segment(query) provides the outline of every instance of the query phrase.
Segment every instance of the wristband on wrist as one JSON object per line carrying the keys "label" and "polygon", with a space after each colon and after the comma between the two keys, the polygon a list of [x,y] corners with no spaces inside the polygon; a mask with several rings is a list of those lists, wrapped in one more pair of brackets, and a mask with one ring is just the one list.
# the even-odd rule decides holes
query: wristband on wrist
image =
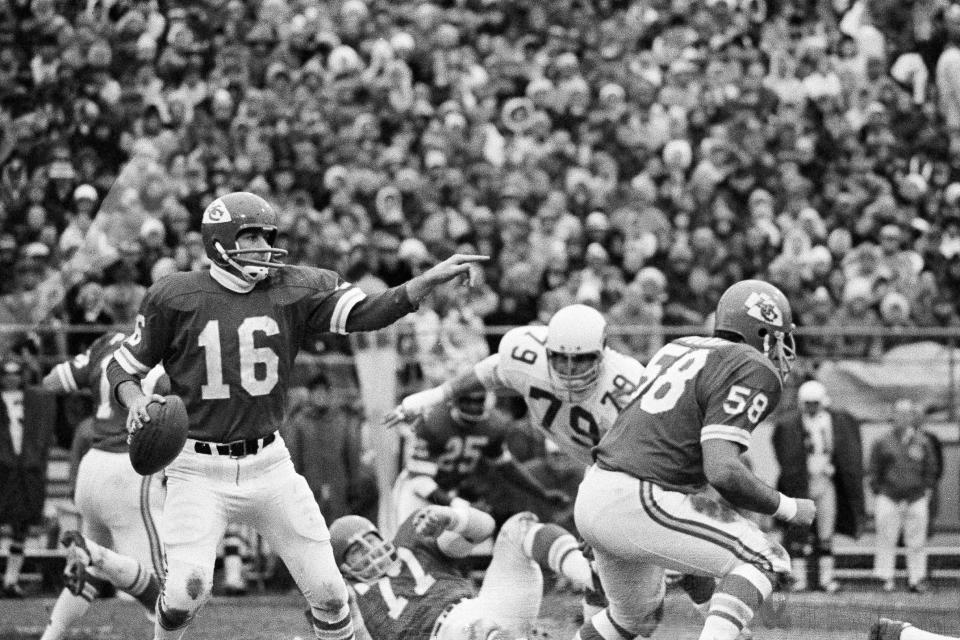
{"label": "wristband on wrist", "polygon": [[773,515],[774,518],[785,521],[790,521],[796,516],[798,509],[797,501],[794,499],[780,492],[779,497],[779,503],[777,508]]}

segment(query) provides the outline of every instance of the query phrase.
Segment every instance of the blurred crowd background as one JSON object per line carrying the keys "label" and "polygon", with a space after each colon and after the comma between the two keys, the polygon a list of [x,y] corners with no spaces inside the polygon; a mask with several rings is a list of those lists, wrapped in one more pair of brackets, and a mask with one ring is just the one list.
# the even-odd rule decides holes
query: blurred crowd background
{"label": "blurred crowd background", "polygon": [[[960,284],[960,6],[941,0],[605,0],[336,1],[9,0],[0,11],[0,323],[30,325],[129,323],[148,284],[170,271],[204,268],[199,226],[203,208],[216,196],[236,189],[257,192],[278,207],[289,260],[337,269],[348,279],[396,284],[455,250],[490,254],[485,286],[478,294],[439,296],[431,302],[436,325],[456,347],[484,326],[542,322],[559,307],[575,301],[596,305],[616,325],[702,325],[727,284],[744,277],[764,277],[786,290],[801,326],[957,327]],[[895,336],[808,339],[801,345],[806,356],[873,357],[903,340]],[[645,361],[659,340],[644,335],[619,338],[616,344]],[[41,351],[77,353],[98,333],[70,333],[66,345],[32,344]],[[23,337],[7,333],[0,350],[23,348]]]}
{"label": "blurred crowd background", "polygon": [[[444,288],[396,329],[373,336],[324,337],[306,351],[349,356],[399,345],[400,360],[367,358],[366,369],[382,379],[382,362],[397,362],[400,388],[438,383],[496,348],[499,327],[545,322],[556,310],[575,301],[595,306],[609,318],[612,346],[646,362],[674,327],[707,329],[719,294],[735,280],[765,278],[786,291],[799,326],[825,329],[799,342],[808,377],[819,360],[873,359],[921,336],[914,328],[960,328],[960,4],[935,0],[6,0],[0,6],[0,357],[26,368],[33,383],[57,361],[81,352],[110,325],[130,326],[148,285],[171,272],[206,268],[199,223],[205,206],[220,194],[246,189],[267,198],[279,212],[288,261],[330,268],[369,291],[399,284],[455,251],[491,255],[479,289]],[[315,490],[327,516],[377,508],[368,447],[354,438],[378,394],[365,403],[336,391],[354,373],[353,360],[343,357],[346,369],[306,370],[290,392],[289,439],[322,421],[349,469],[333,490]],[[576,474],[556,456],[518,435],[509,448],[552,483],[576,486]],[[305,437],[294,454],[322,458]],[[69,448],[73,433],[57,431],[56,440]]]}

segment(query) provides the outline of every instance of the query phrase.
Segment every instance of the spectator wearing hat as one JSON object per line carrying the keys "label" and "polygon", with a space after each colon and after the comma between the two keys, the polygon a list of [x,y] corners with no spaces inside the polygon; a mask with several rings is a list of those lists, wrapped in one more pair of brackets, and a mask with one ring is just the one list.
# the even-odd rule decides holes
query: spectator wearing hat
{"label": "spectator wearing hat", "polygon": [[[847,282],[843,291],[841,301],[832,318],[831,327],[842,328],[857,327],[861,329],[879,328],[883,326],[881,320],[872,306],[872,290],[869,282],[863,279],[855,279]],[[878,336],[863,332],[857,335],[845,335],[837,336],[837,351],[835,356],[841,358],[874,358],[880,355],[882,347]]]}
{"label": "spectator wearing hat", "polygon": [[898,346],[912,343],[919,340],[914,336],[909,331],[917,327],[911,316],[911,305],[907,297],[897,291],[888,291],[879,303],[881,323],[887,330],[881,338],[881,348],[884,353]]}
{"label": "spectator wearing hat", "polygon": [[[862,462],[863,458],[860,425],[850,414],[832,407],[825,387],[815,379],[800,384],[797,395],[797,408],[781,417],[776,423],[772,440],[780,471],[777,490],[815,500],[818,514],[812,527],[788,527],[785,544],[791,556],[796,590],[806,590],[808,585],[808,560],[814,560],[817,578],[813,586],[831,593],[841,588],[834,575],[833,539],[836,532],[857,538],[862,534],[865,518]],[[806,455],[797,455],[801,450]]]}
{"label": "spectator wearing hat", "polygon": [[931,496],[942,472],[941,461],[933,443],[923,430],[923,414],[921,408],[909,398],[899,398],[893,405],[891,430],[874,443],[870,455],[869,484],[876,497],[874,510],[877,534],[877,549],[874,560],[874,575],[883,581],[883,590],[889,592],[895,589],[894,562],[898,538],[902,531],[907,553],[908,588],[911,592],[922,593],[926,591],[927,559],[926,545]]}
{"label": "spectator wearing hat", "polygon": [[[609,323],[613,329],[609,338],[610,347],[616,350],[631,354],[645,364],[663,344],[663,329],[664,304],[667,299],[667,281],[663,273],[655,267],[643,267],[626,287],[623,295],[618,302],[611,307],[607,315]],[[617,326],[632,329],[641,328],[642,332],[621,333],[616,331]]]}
{"label": "spectator wearing hat", "polygon": [[109,243],[106,237],[101,233],[94,231],[91,238],[91,227],[98,203],[98,197],[96,188],[88,184],[78,185],[74,191],[73,198],[74,204],[72,208],[67,214],[67,225],[60,237],[58,245],[61,256],[68,258],[78,249],[89,243],[93,251],[100,254],[108,250]]}
{"label": "spectator wearing hat", "polygon": [[805,334],[798,339],[798,351],[800,355],[814,359],[815,365],[826,359],[835,357],[837,352],[836,336],[830,334],[835,310],[835,304],[826,286],[818,286],[803,307],[799,317],[798,325],[804,327],[813,327],[826,333],[811,335]]}
{"label": "spectator wearing hat", "polygon": [[893,289],[905,295],[912,295],[917,283],[917,276],[923,264],[917,264],[914,258],[920,258],[915,254],[903,249],[904,235],[900,227],[894,224],[883,225],[880,231],[879,236],[880,240],[879,269],[890,274],[890,284]]}

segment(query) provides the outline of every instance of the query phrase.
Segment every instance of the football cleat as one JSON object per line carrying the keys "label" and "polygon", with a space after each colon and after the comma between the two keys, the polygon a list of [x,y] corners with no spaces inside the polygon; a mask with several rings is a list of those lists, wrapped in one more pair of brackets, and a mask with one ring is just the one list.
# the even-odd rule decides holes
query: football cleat
{"label": "football cleat", "polygon": [[64,533],[59,541],[67,548],[66,564],[63,573],[65,587],[75,596],[81,596],[87,579],[87,569],[91,563],[91,556],[83,536],[78,531],[72,530]]}
{"label": "football cleat", "polygon": [[[278,236],[278,216],[272,206],[259,196],[246,192],[233,192],[215,199],[204,211],[201,223],[201,231],[206,255],[214,264],[250,282],[257,282],[266,278],[271,269],[285,267],[278,259],[286,256],[287,251],[273,246]],[[237,246],[237,236],[250,229],[261,230],[270,246],[265,248],[241,249]],[[267,255],[264,260],[253,256],[259,256]]]}
{"label": "football cleat", "polygon": [[909,623],[897,620],[881,617],[872,625],[869,633],[868,640],[900,640],[900,636],[903,629],[909,626]]}

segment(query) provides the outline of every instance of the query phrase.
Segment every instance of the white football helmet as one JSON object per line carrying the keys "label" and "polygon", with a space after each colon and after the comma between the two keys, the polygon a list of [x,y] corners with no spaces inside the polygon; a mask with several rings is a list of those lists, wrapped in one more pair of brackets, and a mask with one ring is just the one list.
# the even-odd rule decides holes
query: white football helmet
{"label": "white football helmet", "polygon": [[514,640],[514,635],[505,630],[497,623],[486,616],[479,602],[474,598],[462,600],[448,609],[438,617],[431,635],[432,640]]}
{"label": "white football helmet", "polygon": [[549,321],[545,346],[548,358],[548,370],[555,389],[567,392],[571,401],[587,396],[592,391],[600,376],[606,337],[606,321],[601,313],[594,308],[581,304],[575,304],[559,309]]}

